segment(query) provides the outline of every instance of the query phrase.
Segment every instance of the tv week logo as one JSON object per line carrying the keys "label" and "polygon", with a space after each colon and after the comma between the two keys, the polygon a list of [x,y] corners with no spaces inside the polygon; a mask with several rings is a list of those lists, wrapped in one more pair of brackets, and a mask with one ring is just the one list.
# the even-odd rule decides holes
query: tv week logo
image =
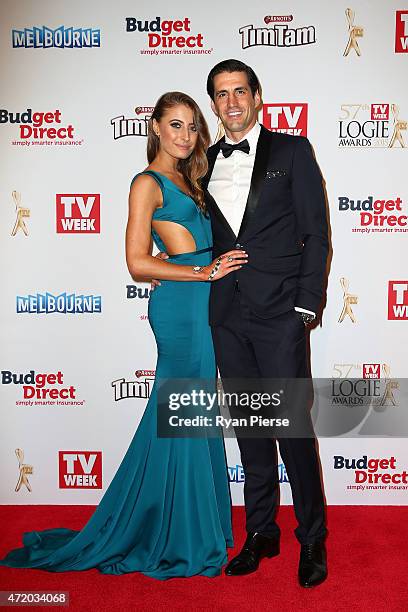
{"label": "tv week logo", "polygon": [[400,10],[396,12],[395,46],[395,53],[408,53],[408,10]]}
{"label": "tv week logo", "polygon": [[362,365],[363,369],[363,378],[366,379],[380,379],[380,365],[381,364],[378,363],[374,364],[364,364]]}
{"label": "tv week logo", "polygon": [[388,290],[388,320],[408,320],[408,280],[404,281],[389,281]]}
{"label": "tv week logo", "polygon": [[100,194],[56,194],[56,229],[57,233],[100,233]]}
{"label": "tv week logo", "polygon": [[278,132],[296,135],[307,136],[308,107],[307,103],[277,103],[273,104],[263,104],[263,123],[264,127],[273,132]]}
{"label": "tv week logo", "polygon": [[102,451],[59,451],[59,487],[62,489],[102,489]]}

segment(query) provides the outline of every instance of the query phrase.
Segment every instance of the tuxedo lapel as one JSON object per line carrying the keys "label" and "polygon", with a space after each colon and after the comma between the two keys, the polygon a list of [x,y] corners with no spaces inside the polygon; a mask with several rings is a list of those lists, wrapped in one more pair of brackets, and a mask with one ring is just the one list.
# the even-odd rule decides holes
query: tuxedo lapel
{"label": "tuxedo lapel", "polygon": [[238,234],[240,238],[247,228],[250,220],[253,216],[258,204],[260,194],[262,189],[267,168],[271,141],[271,133],[261,125],[261,131],[259,135],[253,169],[251,180],[250,188],[244,213],[240,228]]}
{"label": "tuxedo lapel", "polygon": [[205,192],[205,198],[210,214],[217,218],[218,220],[232,236],[233,240],[235,240],[236,236],[228,222],[221,211],[217,203],[208,190],[208,186],[214,167],[216,159],[220,150],[220,142],[226,139],[223,136],[216,144],[209,148],[207,153],[208,161],[208,172],[202,180],[202,186]]}
{"label": "tuxedo lapel", "polygon": [[225,137],[224,137],[218,141],[213,146],[209,147],[207,153],[208,165],[208,169],[206,174],[202,180],[202,185],[203,189],[207,189],[213,170],[216,159],[220,150],[220,144],[221,140],[225,140]]}

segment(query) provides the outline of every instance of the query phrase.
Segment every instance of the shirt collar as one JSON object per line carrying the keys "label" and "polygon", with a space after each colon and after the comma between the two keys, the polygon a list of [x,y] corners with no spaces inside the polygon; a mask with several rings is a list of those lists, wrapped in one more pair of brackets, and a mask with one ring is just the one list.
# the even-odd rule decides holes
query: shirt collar
{"label": "shirt collar", "polygon": [[[257,143],[261,129],[260,123],[257,121],[253,127],[239,142],[243,141],[243,140],[247,139],[249,145],[252,152],[256,150]],[[233,141],[225,135],[225,142],[232,144],[238,144]]]}

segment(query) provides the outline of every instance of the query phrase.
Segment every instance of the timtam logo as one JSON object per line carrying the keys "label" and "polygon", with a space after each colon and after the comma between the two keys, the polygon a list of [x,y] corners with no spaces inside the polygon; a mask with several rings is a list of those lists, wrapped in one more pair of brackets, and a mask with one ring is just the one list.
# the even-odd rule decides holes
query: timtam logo
{"label": "timtam logo", "polygon": [[278,132],[296,135],[307,136],[308,107],[307,103],[277,103],[269,104],[263,104],[263,125],[269,130],[273,132]]}
{"label": "timtam logo", "polygon": [[388,286],[388,320],[408,320],[408,280],[403,281],[389,281]]}
{"label": "timtam logo", "polygon": [[254,27],[253,24],[244,26],[239,29],[241,36],[241,43],[242,49],[246,49],[250,47],[257,46],[290,47],[308,45],[316,42],[316,32],[314,26],[309,26],[297,28],[289,27],[286,22],[292,22],[293,16],[290,15],[286,16],[265,16],[263,21],[267,24],[274,23],[269,27]]}
{"label": "timtam logo", "polygon": [[100,233],[100,194],[56,194],[56,229],[57,233]]}
{"label": "timtam logo", "polygon": [[110,120],[113,127],[113,136],[114,140],[130,136],[138,136],[147,137],[148,131],[148,123],[152,113],[153,113],[154,107],[136,107],[135,109],[136,117],[126,118],[123,114]]}
{"label": "timtam logo", "polygon": [[396,17],[395,40],[395,53],[408,53],[408,10],[400,10],[396,12]]}
{"label": "timtam logo", "polygon": [[102,451],[59,451],[59,489],[102,489]]}

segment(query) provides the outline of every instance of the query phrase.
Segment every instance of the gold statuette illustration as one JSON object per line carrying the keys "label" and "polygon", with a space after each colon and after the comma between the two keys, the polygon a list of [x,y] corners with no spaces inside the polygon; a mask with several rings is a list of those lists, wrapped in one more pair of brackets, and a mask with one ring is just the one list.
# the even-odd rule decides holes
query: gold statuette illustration
{"label": "gold statuette illustration", "polygon": [[343,290],[343,308],[339,318],[337,322],[341,323],[347,315],[348,315],[353,323],[355,323],[356,319],[352,310],[351,305],[358,303],[358,297],[349,293],[348,291],[349,283],[347,279],[343,277],[339,280]]}
{"label": "gold statuette illustration", "polygon": [[18,191],[13,191],[12,196],[15,204],[16,212],[16,219],[11,235],[15,236],[18,230],[21,229],[27,237],[28,235],[28,231],[24,221],[24,218],[30,217],[30,209],[21,207],[21,195]]}
{"label": "gold statuette illustration", "polygon": [[357,40],[358,37],[363,37],[364,31],[362,27],[358,26],[354,26],[354,21],[355,13],[351,8],[347,8],[345,12],[348,23],[349,38],[343,55],[344,57],[348,56],[351,49],[354,49],[357,55],[361,57],[361,52]]}
{"label": "gold statuette illustration", "polygon": [[394,119],[394,128],[392,136],[389,144],[389,148],[394,146],[397,140],[399,142],[402,148],[405,148],[404,140],[401,132],[404,130],[407,130],[408,125],[408,121],[399,120],[399,108],[396,104],[392,104],[391,109]]}
{"label": "gold statuette illustration", "polygon": [[33,472],[33,466],[25,464],[23,464],[24,456],[24,450],[17,448],[15,452],[19,462],[19,478],[15,490],[17,493],[24,484],[30,493],[32,491],[27,475],[32,474]]}

